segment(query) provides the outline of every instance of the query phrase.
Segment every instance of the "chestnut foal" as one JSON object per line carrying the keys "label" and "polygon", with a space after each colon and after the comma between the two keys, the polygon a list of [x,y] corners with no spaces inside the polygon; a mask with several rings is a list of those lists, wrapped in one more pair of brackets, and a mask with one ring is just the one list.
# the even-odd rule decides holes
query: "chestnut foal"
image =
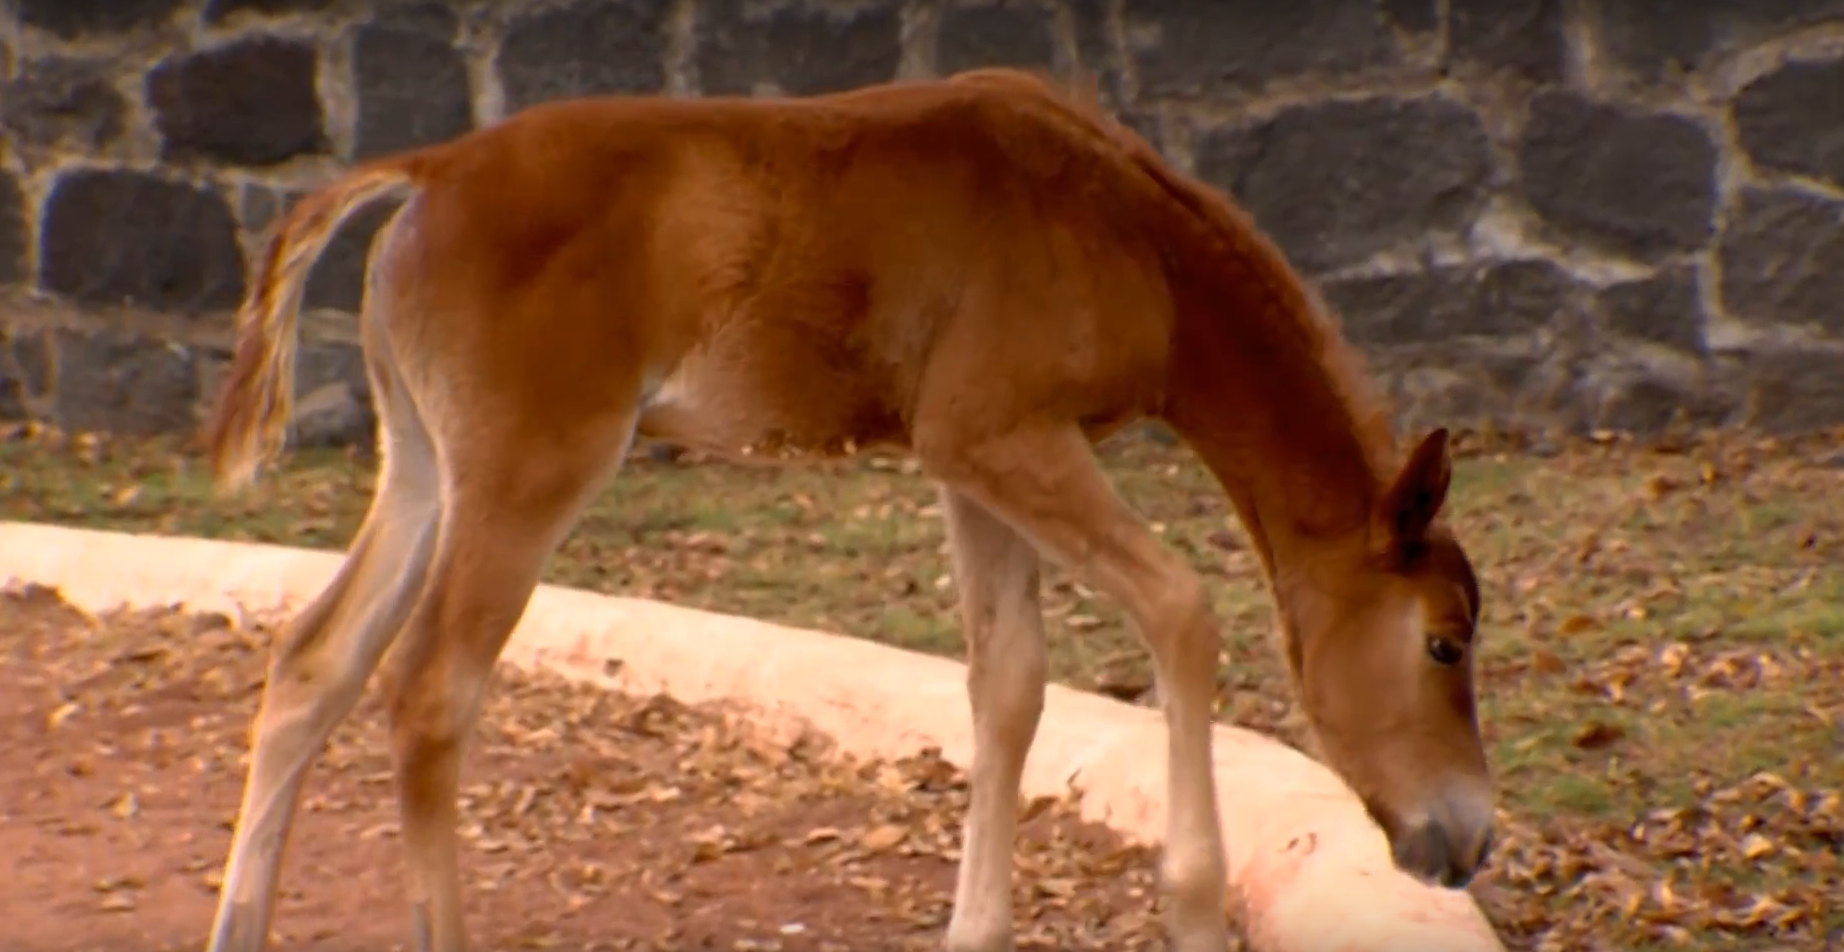
{"label": "chestnut foal", "polygon": [[405,199],[373,246],[360,327],[379,421],[382,469],[370,510],[336,579],[277,635],[210,949],[253,952],[265,945],[283,850],[308,766],[382,661],[417,952],[460,952],[466,942],[456,834],[458,773],[491,670],[554,549],[639,435],[741,457],[831,458],[878,446],[911,452],[940,487],[967,645],[975,742],[965,843],[945,947],[956,952],[1012,949],[1011,876],[1021,771],[1042,709],[1047,668],[1038,589],[1040,556],[1074,568],[1126,607],[1153,656],[1167,725],[1168,822],[1161,867],[1174,949],[1225,950],[1225,863],[1211,763],[1212,700],[1220,641],[1203,580],[1117,497],[1092,454],[1093,442],[1138,418],[1164,419],[1215,474],[1252,538],[1274,598],[1293,679],[1327,762],[1363,797],[1405,871],[1451,886],[1467,882],[1489,849],[1493,792],[1475,720],[1471,659],[1480,598],[1467,556],[1439,518],[1451,472],[1444,430],[1401,452],[1350,348],[1279,252],[1226,197],[1170,169],[1142,139],[1031,74],[986,70],[798,100],[596,98],[551,102],[447,143],[365,163],[295,206],[270,241],[239,315],[236,357],[206,437],[219,485],[242,487],[285,442],[303,280],[342,219],[374,199]]}

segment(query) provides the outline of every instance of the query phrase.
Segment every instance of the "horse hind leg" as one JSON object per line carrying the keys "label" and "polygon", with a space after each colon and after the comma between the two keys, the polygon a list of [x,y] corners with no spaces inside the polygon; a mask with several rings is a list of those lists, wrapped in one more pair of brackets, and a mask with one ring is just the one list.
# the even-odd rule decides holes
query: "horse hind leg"
{"label": "horse hind leg", "polygon": [[1012,876],[1022,770],[1041,718],[1047,675],[1046,645],[1039,597],[1040,559],[1030,542],[971,498],[944,486],[941,496],[967,649],[968,687],[975,738],[970,775],[970,802],[964,826],[962,859],[958,867],[954,903],[945,941],[948,952],[1009,952],[1013,947]]}
{"label": "horse hind leg", "polygon": [[[538,449],[529,438],[515,449],[463,427],[443,443],[445,484],[441,534],[423,595],[412,614],[386,677],[389,728],[412,916],[413,952],[460,952],[467,947],[458,844],[458,786],[466,747],[475,729],[497,659],[538,584],[543,565],[568,532],[579,512],[624,459],[633,437],[635,412],[631,409],[606,416],[614,425],[581,427],[570,438],[548,435]],[[506,425],[494,432],[516,432],[527,438],[535,428]]]}
{"label": "horse hind leg", "polygon": [[252,728],[250,761],[208,947],[211,952],[258,952],[266,943],[281,864],[301,789],[313,761],[337,725],[352,711],[369,677],[402,626],[421,589],[438,528],[436,463],[425,426],[377,347],[367,347],[367,365],[378,413],[382,459],[379,481],[370,508],[335,578],[278,633],[272,649],[268,676]]}

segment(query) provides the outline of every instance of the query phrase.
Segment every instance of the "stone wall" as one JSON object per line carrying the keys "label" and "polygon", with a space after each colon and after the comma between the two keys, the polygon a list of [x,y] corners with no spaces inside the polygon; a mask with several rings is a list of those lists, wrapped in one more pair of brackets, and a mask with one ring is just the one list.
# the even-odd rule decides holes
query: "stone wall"
{"label": "stone wall", "polygon": [[[549,97],[595,92],[804,94],[997,63],[1094,70],[1116,111],[1180,164],[1237,195],[1321,288],[1398,395],[1404,421],[1655,430],[1676,418],[1786,430],[1844,421],[1844,417],[1844,0],[884,0],[12,0],[0,13],[0,321],[0,416],[32,416],[74,427],[148,432],[189,426],[222,365],[229,322],[256,239],[291,199],[348,161],[450,136]],[[361,437],[370,425],[350,315],[374,217],[347,228],[310,283],[303,437]]]}

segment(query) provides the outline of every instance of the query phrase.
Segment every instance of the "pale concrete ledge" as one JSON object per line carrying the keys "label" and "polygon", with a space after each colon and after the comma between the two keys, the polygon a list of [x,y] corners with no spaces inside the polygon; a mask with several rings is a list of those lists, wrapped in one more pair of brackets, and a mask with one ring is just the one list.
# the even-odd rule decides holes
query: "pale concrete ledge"
{"label": "pale concrete ledge", "polygon": [[[808,727],[831,737],[847,754],[877,758],[900,758],[932,744],[954,763],[966,765],[972,744],[961,664],[864,641],[652,602],[547,586],[539,590],[505,653],[506,662],[634,692],[663,691],[684,702],[727,702],[744,707],[763,727],[790,735]],[[1500,952],[1504,947],[1468,894],[1425,886],[1392,868],[1385,841],[1346,786],[1318,763],[1260,734],[1227,726],[1216,728],[1215,767],[1227,844],[1230,895],[1258,952]],[[89,613],[170,605],[260,615],[297,607],[318,592],[336,569],[341,555],[274,546],[124,534],[0,521],[0,580],[34,581],[59,588],[71,602]],[[1081,792],[1082,813],[1139,842],[1156,843],[1162,835],[1164,729],[1156,712],[1052,684],[1042,726],[1023,780],[1027,797]]]}

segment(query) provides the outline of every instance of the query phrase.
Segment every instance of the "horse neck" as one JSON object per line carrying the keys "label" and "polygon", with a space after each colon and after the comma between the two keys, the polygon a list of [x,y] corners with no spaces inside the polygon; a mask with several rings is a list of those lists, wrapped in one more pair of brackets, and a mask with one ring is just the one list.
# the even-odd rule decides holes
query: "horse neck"
{"label": "horse neck", "polygon": [[1317,305],[1275,250],[1257,237],[1230,262],[1208,261],[1179,273],[1173,285],[1177,310],[1164,418],[1214,475],[1236,507],[1269,572],[1314,550],[1367,531],[1382,472],[1394,451],[1383,406],[1355,389],[1362,384],[1355,368],[1337,365],[1354,359],[1331,326],[1310,309]]}

